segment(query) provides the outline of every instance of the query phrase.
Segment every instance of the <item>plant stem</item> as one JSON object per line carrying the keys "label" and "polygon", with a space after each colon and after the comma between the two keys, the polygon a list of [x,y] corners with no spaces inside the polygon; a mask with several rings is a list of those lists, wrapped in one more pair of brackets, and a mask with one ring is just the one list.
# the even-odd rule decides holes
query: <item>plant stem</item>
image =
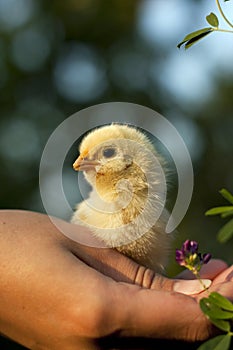
{"label": "plant stem", "polygon": [[200,276],[198,276],[198,279],[204,289],[204,290],[208,290],[208,289],[205,284],[204,285],[202,278],[201,280]]}
{"label": "plant stem", "polygon": [[218,28],[215,28],[212,30],[216,31],[229,33],[233,33],[233,30],[230,30]]}
{"label": "plant stem", "polygon": [[[216,0],[216,3],[219,11],[226,23],[232,28],[233,28],[233,24],[228,20],[223,11],[220,5],[219,0]],[[221,31],[223,31],[222,29]]]}
{"label": "plant stem", "polygon": [[200,276],[198,272],[194,269],[193,271],[192,269],[192,271],[196,278],[197,278],[204,289],[204,290],[208,290],[208,288],[203,282],[203,281]]}

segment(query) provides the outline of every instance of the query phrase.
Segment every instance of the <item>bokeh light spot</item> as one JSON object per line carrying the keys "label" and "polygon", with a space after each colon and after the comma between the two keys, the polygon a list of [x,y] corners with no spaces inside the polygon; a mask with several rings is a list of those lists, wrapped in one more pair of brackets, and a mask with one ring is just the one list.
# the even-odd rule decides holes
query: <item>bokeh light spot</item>
{"label": "bokeh light spot", "polygon": [[27,29],[17,33],[13,39],[11,51],[12,55],[12,59],[17,67],[24,71],[34,71],[40,69],[43,65],[48,57],[50,52],[50,45],[48,40],[46,36],[37,30],[35,29]]}
{"label": "bokeh light spot", "polygon": [[122,48],[121,52],[118,52],[112,55],[111,75],[113,80],[116,85],[125,90],[133,90],[138,91],[136,90],[142,91],[146,89],[148,82],[148,60],[146,55],[141,52],[131,51],[127,51]]}
{"label": "bokeh light spot", "polygon": [[33,161],[38,159],[40,154],[39,137],[37,133],[36,128],[33,123],[27,120],[19,119],[12,119],[11,122],[7,122],[5,125],[1,126],[0,141],[0,151],[2,155],[8,162],[21,163]]}
{"label": "bokeh light spot", "polygon": [[13,30],[23,25],[28,22],[28,21],[34,14],[37,10],[37,6],[34,0],[0,0],[0,28],[4,30],[9,31]]}
{"label": "bokeh light spot", "polygon": [[65,98],[71,101],[84,103],[95,99],[96,98],[101,96],[105,89],[107,84],[105,73],[105,69],[102,61],[93,50],[83,45],[73,44],[64,50],[58,59],[54,72],[54,79],[55,85],[59,93]]}

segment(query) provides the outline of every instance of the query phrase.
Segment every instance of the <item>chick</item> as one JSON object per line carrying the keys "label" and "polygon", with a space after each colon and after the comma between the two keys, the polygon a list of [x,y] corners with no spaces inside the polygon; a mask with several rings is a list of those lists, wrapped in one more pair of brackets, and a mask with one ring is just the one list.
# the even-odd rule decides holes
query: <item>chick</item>
{"label": "chick", "polygon": [[114,124],[106,125],[92,131],[85,136],[80,146],[80,154],[72,167],[77,171],[83,171],[86,179],[92,187],[89,197],[78,204],[71,219],[72,223],[88,226],[96,237],[103,242],[107,247],[111,247],[128,256],[137,262],[157,272],[163,273],[167,263],[173,237],[171,233],[166,233],[165,229],[169,214],[164,207],[164,196],[162,183],[164,179],[164,173],[161,173],[161,165],[163,161],[146,135],[135,127],[124,124]]}

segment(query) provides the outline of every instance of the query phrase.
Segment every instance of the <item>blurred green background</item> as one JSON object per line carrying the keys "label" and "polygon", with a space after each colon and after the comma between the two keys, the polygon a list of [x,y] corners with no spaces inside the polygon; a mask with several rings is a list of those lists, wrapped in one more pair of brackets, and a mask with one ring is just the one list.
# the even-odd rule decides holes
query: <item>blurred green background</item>
{"label": "blurred green background", "polygon": [[[193,197],[187,213],[179,227],[174,247],[180,247],[182,241],[187,238],[199,240],[201,252],[211,252],[214,256],[232,263],[233,239],[226,244],[219,244],[216,238],[217,230],[226,222],[218,217],[207,218],[204,214],[208,208],[226,203],[218,193],[222,186],[233,192],[233,35],[215,33],[186,51],[177,49],[176,45],[187,33],[205,26],[205,15],[216,10],[214,1],[160,0],[15,0],[0,0],[0,169],[1,209],[18,208],[44,212],[38,184],[40,158],[47,140],[56,127],[69,116],[87,107],[100,103],[118,101],[136,103],[150,108],[162,114],[173,123],[185,141],[192,158],[195,176]],[[167,272],[172,275],[181,270],[173,261],[173,255]],[[75,175],[71,169],[64,172],[65,182],[71,184]],[[226,2],[223,7],[229,17],[233,19],[233,4]],[[72,197],[71,202],[77,200]]]}

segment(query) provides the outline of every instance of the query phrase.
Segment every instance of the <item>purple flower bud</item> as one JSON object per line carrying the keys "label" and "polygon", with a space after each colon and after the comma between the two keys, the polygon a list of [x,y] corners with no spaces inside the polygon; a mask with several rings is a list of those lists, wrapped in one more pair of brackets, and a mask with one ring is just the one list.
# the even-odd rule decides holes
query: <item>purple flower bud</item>
{"label": "purple flower bud", "polygon": [[185,254],[189,253],[190,249],[190,243],[191,241],[190,240],[186,240],[183,244],[182,246],[182,250],[184,254]]}
{"label": "purple flower bud", "polygon": [[197,253],[198,249],[198,243],[195,241],[190,241],[190,251],[192,254]]}
{"label": "purple flower bud", "polygon": [[185,263],[185,256],[182,250],[176,249],[176,262],[180,265],[182,266],[183,265],[184,267]]}
{"label": "purple flower bud", "polygon": [[198,249],[198,243],[195,241],[190,240],[186,240],[183,244],[182,246],[182,250],[184,254],[188,254],[190,253],[192,254],[197,253]]}
{"label": "purple flower bud", "polygon": [[210,253],[205,253],[204,255],[203,253],[202,261],[205,265],[206,264],[210,261],[211,257],[212,257]]}
{"label": "purple flower bud", "polygon": [[209,253],[202,254],[198,252],[198,244],[196,241],[186,240],[182,245],[182,249],[176,249],[176,261],[180,266],[184,266],[185,267],[194,273],[195,276],[197,276],[203,264],[207,264],[211,258],[211,254]]}

